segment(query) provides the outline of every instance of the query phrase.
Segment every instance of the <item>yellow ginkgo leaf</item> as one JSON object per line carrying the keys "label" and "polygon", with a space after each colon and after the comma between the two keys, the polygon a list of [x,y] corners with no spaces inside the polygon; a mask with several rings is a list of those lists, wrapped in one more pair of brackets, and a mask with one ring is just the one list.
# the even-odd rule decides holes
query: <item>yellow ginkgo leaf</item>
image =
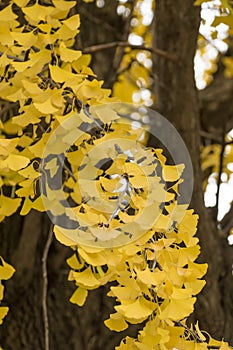
{"label": "yellow ginkgo leaf", "polygon": [[72,62],[80,58],[82,54],[82,52],[77,50],[68,49],[65,45],[64,43],[61,43],[59,48],[60,54],[61,59],[65,62]]}
{"label": "yellow ginkgo leaf", "polygon": [[16,212],[21,203],[21,198],[12,198],[2,195],[0,197],[0,215],[9,216]]}
{"label": "yellow ginkgo leaf", "polygon": [[21,155],[15,154],[10,154],[5,160],[1,162],[0,167],[0,168],[4,168],[7,167],[12,170],[15,171],[19,170],[26,167],[29,164],[30,160],[26,157]]}
{"label": "yellow ginkgo leaf", "polygon": [[111,290],[109,293],[110,296],[114,296],[115,297],[119,300],[134,300],[138,297],[142,295],[142,292],[137,282],[136,281],[131,279],[131,280],[128,281],[127,285],[123,286],[113,286],[112,285]]}
{"label": "yellow ginkgo leaf", "polygon": [[117,178],[109,179],[101,176],[100,181],[101,184],[105,190],[106,191],[111,193],[119,189],[119,187],[121,187],[120,181],[120,177],[115,177]]}
{"label": "yellow ginkgo leaf", "polygon": [[161,320],[170,319],[175,321],[180,320],[188,316],[193,312],[194,308],[194,303],[196,302],[196,298],[186,298],[182,299],[171,299],[169,303],[167,299],[162,305],[161,308],[162,312],[158,315]]}
{"label": "yellow ginkgo leaf", "polygon": [[90,227],[90,230],[94,237],[98,238],[100,241],[105,242],[110,240],[115,239],[121,235],[122,233],[120,230],[108,228],[109,227]]}
{"label": "yellow ginkgo leaf", "polygon": [[58,227],[59,226],[54,226],[54,233],[57,240],[61,243],[67,246],[72,246],[76,245],[76,242],[70,238],[68,237],[63,233],[62,232]]}
{"label": "yellow ginkgo leaf", "polygon": [[38,111],[39,111],[44,114],[52,114],[57,112],[58,110],[57,108],[52,105],[51,100],[52,99],[48,99],[48,100],[42,103],[34,103],[34,105]]}
{"label": "yellow ginkgo leaf", "polygon": [[80,18],[79,14],[77,14],[63,21],[63,24],[71,30],[77,30],[75,29],[79,28],[80,24]]}
{"label": "yellow ginkgo leaf", "polygon": [[196,281],[186,282],[184,284],[185,288],[193,290],[192,291],[192,295],[196,295],[200,293],[203,288],[206,284],[206,281],[204,280],[194,280]]}
{"label": "yellow ginkgo leaf", "polygon": [[25,7],[29,1],[30,0],[14,0],[13,2],[20,7]]}
{"label": "yellow ginkgo leaf", "polygon": [[4,318],[7,314],[9,310],[9,308],[7,307],[2,307],[4,306],[0,307],[0,326],[2,323]]}
{"label": "yellow ginkgo leaf", "polygon": [[32,6],[30,6],[22,8],[23,13],[26,15],[31,23],[37,23],[40,21],[46,21],[46,17],[50,15],[52,13],[53,9],[53,7],[49,6],[41,6],[41,5],[37,3]]}
{"label": "yellow ginkgo leaf", "polygon": [[39,86],[35,83],[33,83],[29,80],[22,80],[22,84],[25,90],[31,95],[37,95],[41,94],[43,90],[41,90]]}
{"label": "yellow ginkgo leaf", "polygon": [[182,164],[178,164],[180,165],[164,165],[162,169],[162,175],[165,181],[172,182],[177,181],[182,173],[184,169],[184,165]]}
{"label": "yellow ginkgo leaf", "polygon": [[74,6],[76,5],[76,1],[69,1],[57,0],[53,0],[53,3],[55,7],[61,10],[65,11],[69,10]]}
{"label": "yellow ginkgo leaf", "polygon": [[27,47],[30,47],[36,44],[37,38],[34,32],[23,33],[19,32],[11,32],[11,35],[16,42],[20,45]]}
{"label": "yellow ginkgo leaf", "polygon": [[77,304],[79,306],[83,306],[85,302],[88,295],[88,293],[87,289],[80,287],[78,287],[73,294],[70,299],[70,302],[74,304]]}
{"label": "yellow ginkgo leaf", "polygon": [[144,319],[144,320],[150,316],[156,308],[156,304],[148,301],[143,297],[141,297],[134,301],[133,302],[128,304],[115,306],[115,309],[126,318],[138,320],[140,320]]}
{"label": "yellow ginkgo leaf", "polygon": [[68,71],[57,66],[55,66],[49,65],[49,68],[52,79],[56,82],[62,83],[66,81],[68,80],[66,79],[72,79],[76,77],[74,74]]}
{"label": "yellow ginkgo leaf", "polygon": [[94,275],[91,269],[91,267],[88,267],[88,268],[81,272],[73,272],[73,276],[77,284],[78,285],[84,288],[91,289],[89,290],[94,289],[100,286],[100,282],[99,281]]}
{"label": "yellow ginkgo leaf", "polygon": [[116,111],[112,108],[111,108],[107,105],[102,105],[104,106],[98,105],[98,107],[94,106],[93,108],[90,108],[90,112],[95,115],[96,115],[96,117],[105,123],[109,123],[115,120],[119,119],[119,117]]}
{"label": "yellow ginkgo leaf", "polygon": [[107,261],[106,260],[103,255],[100,254],[100,252],[96,253],[88,253],[83,249],[80,246],[78,251],[81,257],[89,264],[93,266],[101,266],[105,265]]}
{"label": "yellow ginkgo leaf", "polygon": [[75,254],[74,253],[71,257],[66,260],[67,264],[74,270],[78,270],[82,268],[84,265],[84,261],[79,258],[79,260],[77,259],[77,255]]}
{"label": "yellow ginkgo leaf", "polygon": [[0,280],[6,280],[10,279],[13,275],[15,271],[15,269],[9,264],[4,261],[2,257],[0,257],[1,264],[0,265]]}
{"label": "yellow ginkgo leaf", "polygon": [[148,186],[147,178],[143,175],[138,175],[136,176],[130,177],[129,180],[130,184],[135,188],[137,189],[142,188],[144,188]]}
{"label": "yellow ginkgo leaf", "polygon": [[1,9],[0,14],[0,21],[5,22],[9,22],[14,20],[18,17],[17,16],[12,10],[12,6],[6,6],[5,8]]}
{"label": "yellow ginkgo leaf", "polygon": [[128,328],[128,324],[127,323],[124,319],[119,313],[114,313],[116,314],[111,314],[109,319],[105,320],[104,322],[105,324],[110,330],[120,332]]}
{"label": "yellow ginkgo leaf", "polygon": [[4,290],[4,286],[0,283],[0,302],[3,298]]}
{"label": "yellow ginkgo leaf", "polygon": [[144,270],[142,270],[136,269],[137,274],[137,278],[143,283],[149,286],[153,285],[156,286],[157,286],[164,282],[166,277],[166,273],[163,271],[158,271],[154,272],[150,271],[148,267]]}

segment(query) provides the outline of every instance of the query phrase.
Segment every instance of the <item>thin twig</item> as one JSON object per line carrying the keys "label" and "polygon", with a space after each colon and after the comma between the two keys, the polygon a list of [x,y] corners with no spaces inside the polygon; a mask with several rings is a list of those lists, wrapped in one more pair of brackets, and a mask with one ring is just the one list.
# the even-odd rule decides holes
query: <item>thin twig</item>
{"label": "thin twig", "polygon": [[217,217],[218,213],[220,194],[221,178],[223,167],[224,156],[225,148],[225,131],[223,130],[222,134],[222,138],[221,147],[222,145],[219,161],[219,170],[217,184],[216,202],[216,207],[215,205],[216,211],[216,220],[217,222]]}
{"label": "thin twig", "polygon": [[[12,59],[16,62],[24,62],[25,58],[22,58],[15,56],[7,54],[6,53],[7,58]],[[3,54],[3,52],[0,52],[0,58]]]}
{"label": "thin twig", "polygon": [[101,25],[101,27],[107,29],[105,30],[113,32],[118,38],[119,36],[117,32],[116,34],[116,28],[115,28],[109,23],[95,16],[89,11],[88,11],[84,8],[83,7],[79,7],[79,11],[80,15],[84,15],[88,20],[97,25]]}
{"label": "thin twig", "polygon": [[163,50],[142,45],[135,45],[128,43],[130,42],[118,41],[114,41],[116,42],[111,42],[102,44],[94,45],[89,47],[83,48],[83,53],[92,53],[100,51],[117,47],[127,47],[136,50],[143,50],[148,51],[156,55],[161,56],[168,59],[172,61],[176,61],[177,59],[175,55],[170,54],[167,52]]}
{"label": "thin twig", "polygon": [[183,324],[179,321],[175,322],[174,322],[176,326],[182,327],[185,328],[186,331],[190,333],[193,337],[195,339],[200,343],[204,343],[205,341],[200,338],[196,331],[191,330],[187,325]]}
{"label": "thin twig", "polygon": [[208,139],[209,139],[215,142],[220,143],[222,142],[222,139],[220,135],[209,133],[211,132],[207,132],[203,130],[200,130],[199,132],[200,136],[205,138]]}
{"label": "thin twig", "polygon": [[47,260],[50,247],[52,243],[53,235],[53,225],[51,225],[50,228],[47,240],[45,246],[42,258],[42,275],[43,279],[42,298],[42,305],[43,315],[44,325],[45,345],[45,350],[49,350],[49,323],[47,305],[48,282],[47,265]]}

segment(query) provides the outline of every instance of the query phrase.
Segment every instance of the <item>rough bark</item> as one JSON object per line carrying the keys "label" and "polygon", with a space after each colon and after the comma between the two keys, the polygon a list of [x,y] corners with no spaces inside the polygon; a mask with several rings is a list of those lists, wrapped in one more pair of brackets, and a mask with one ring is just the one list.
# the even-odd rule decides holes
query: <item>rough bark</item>
{"label": "rough bark", "polygon": [[[158,78],[157,92],[158,102],[158,109],[168,120],[172,122],[183,138],[190,153],[193,165],[194,175],[194,188],[191,205],[200,216],[198,233],[202,250],[201,261],[206,261],[210,264],[207,276],[207,284],[199,298],[193,319],[199,319],[202,328],[206,330],[219,339],[223,337],[227,340],[232,342],[232,333],[230,329],[233,321],[231,312],[232,306],[232,280],[231,276],[232,264],[232,248],[227,246],[226,239],[220,236],[215,223],[204,206],[202,184],[202,176],[200,166],[200,113],[198,96],[194,80],[194,58],[196,47],[199,24],[199,8],[194,8],[192,0],[179,0],[175,2],[171,0],[157,0],[156,7],[154,42],[155,47],[166,51],[171,54],[175,54],[177,58],[176,62],[169,61],[161,57],[157,57],[154,68]],[[206,111],[209,106],[207,101]]]}

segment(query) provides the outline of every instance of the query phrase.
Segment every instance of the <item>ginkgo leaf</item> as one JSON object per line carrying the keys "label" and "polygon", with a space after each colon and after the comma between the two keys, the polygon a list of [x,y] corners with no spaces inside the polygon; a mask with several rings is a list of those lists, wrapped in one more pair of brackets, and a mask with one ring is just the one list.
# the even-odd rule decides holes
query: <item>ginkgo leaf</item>
{"label": "ginkgo leaf", "polygon": [[147,178],[143,175],[140,175],[131,177],[130,178],[129,180],[132,186],[137,189],[142,188],[148,187],[146,186],[148,185]]}
{"label": "ginkgo leaf", "polygon": [[57,108],[52,105],[51,100],[52,99],[48,99],[48,100],[42,103],[35,103],[34,101],[34,105],[38,111],[39,111],[44,114],[52,114],[57,112],[58,110]]}
{"label": "ginkgo leaf", "polygon": [[57,240],[61,243],[67,246],[72,246],[76,245],[76,242],[70,238],[68,237],[63,233],[62,232],[58,227],[59,226],[54,226],[54,233]]}
{"label": "ginkgo leaf", "polygon": [[49,68],[52,79],[56,82],[62,83],[66,81],[66,80],[70,78],[70,79],[75,78],[75,75],[72,73],[71,73],[68,71],[57,66],[55,66],[49,65]]}
{"label": "ginkgo leaf", "polygon": [[[24,200],[20,213],[20,215],[24,215],[23,216],[28,214],[32,208],[33,203],[29,197],[26,197]],[[18,196],[20,194],[19,189],[17,192]]]}
{"label": "ginkgo leaf", "polygon": [[3,320],[7,314],[9,310],[9,308],[7,307],[0,306],[0,326],[3,322]]}
{"label": "ginkgo leaf", "polygon": [[174,320],[180,320],[188,316],[193,312],[194,308],[194,303],[196,302],[196,298],[186,298],[182,299],[171,299],[169,303],[167,303],[167,301],[164,302],[162,307],[161,308],[161,312],[159,316],[161,320],[169,319]]}
{"label": "ginkgo leaf", "polygon": [[19,44],[26,47],[30,47],[36,44],[37,38],[34,32],[23,33],[19,32],[11,32],[11,35],[14,40]]}
{"label": "ginkgo leaf", "polygon": [[100,180],[100,182],[103,187],[107,192],[111,192],[111,193],[118,190],[121,185],[120,183],[120,179],[119,177],[111,179],[105,178],[106,177],[101,177]]}
{"label": "ginkgo leaf", "polygon": [[94,289],[100,286],[100,282],[94,275],[91,269],[91,267],[88,267],[88,268],[81,272],[73,272],[73,276],[77,284],[78,285],[84,288],[91,289],[89,290]]}
{"label": "ginkgo leaf", "polygon": [[15,154],[11,154],[0,164],[0,168],[3,167],[1,168],[7,167],[11,169],[12,170],[16,171],[21,169],[27,166],[30,161],[27,157],[20,155]]}
{"label": "ginkgo leaf", "polygon": [[110,240],[115,239],[121,235],[122,233],[122,232],[116,229],[113,229],[105,227],[90,227],[90,230],[94,237],[98,238],[100,241],[105,242]]}
{"label": "ginkgo leaf", "polygon": [[78,270],[82,268],[84,265],[84,261],[82,261],[79,257],[79,261],[77,258],[77,255],[75,254],[74,253],[71,257],[66,260],[67,264],[74,270]]}
{"label": "ginkgo leaf", "polygon": [[114,313],[116,314],[111,314],[109,319],[104,321],[105,325],[111,330],[115,331],[120,332],[128,328],[128,324],[127,323],[124,319],[119,313]]}
{"label": "ginkgo leaf", "polygon": [[55,7],[60,9],[61,10],[65,11],[69,10],[74,6],[76,5],[76,1],[70,1],[66,2],[68,1],[57,0],[53,0],[53,5],[54,3]]}
{"label": "ginkgo leaf", "polygon": [[4,287],[0,282],[0,302],[3,298],[4,292]]}
{"label": "ginkgo leaf", "polygon": [[32,23],[37,23],[40,21],[46,21],[46,17],[50,15],[52,13],[53,9],[52,7],[48,6],[41,6],[41,5],[37,3],[31,6],[22,8],[23,13],[27,16]]}
{"label": "ginkgo leaf", "polygon": [[150,316],[156,308],[156,305],[153,303],[148,301],[142,297],[141,297],[134,301],[128,304],[115,306],[115,309],[120,313],[126,318],[138,320],[144,320]]}
{"label": "ginkgo leaf", "polygon": [[67,48],[64,43],[61,43],[59,48],[60,54],[61,59],[65,62],[72,62],[80,58],[83,52],[70,49]]}
{"label": "ginkgo leaf", "polygon": [[187,289],[192,289],[192,295],[196,295],[199,294],[206,284],[206,281],[204,280],[194,280],[196,281],[185,282],[184,284]]}
{"label": "ginkgo leaf", "polygon": [[79,14],[77,14],[63,21],[63,24],[71,30],[77,30],[75,29],[79,28],[80,24],[80,18]]}
{"label": "ginkgo leaf", "polygon": [[22,198],[10,198],[6,196],[2,195],[0,197],[0,215],[9,216],[10,216],[14,213],[15,213],[19,206],[20,206]]}
{"label": "ginkgo leaf", "polygon": [[35,83],[30,82],[32,81],[26,80],[22,80],[22,84],[25,90],[31,95],[36,95],[41,94],[43,90],[41,90],[39,86]]}
{"label": "ginkgo leaf", "polygon": [[20,7],[24,7],[28,4],[29,0],[14,0],[13,2]]}
{"label": "ginkgo leaf", "polygon": [[70,302],[74,304],[77,304],[79,306],[83,306],[85,302],[88,295],[88,293],[87,289],[80,287],[78,287],[73,294],[70,299]]}
{"label": "ginkgo leaf", "polygon": [[184,165],[182,164],[178,164],[180,165],[164,165],[162,169],[162,175],[165,181],[171,182],[176,181],[180,178],[180,176],[182,173],[184,169]]}
{"label": "ginkgo leaf", "polygon": [[106,260],[99,252],[97,253],[88,253],[83,249],[80,246],[79,251],[79,253],[82,258],[89,264],[93,266],[99,266],[104,265],[106,264]]}
{"label": "ginkgo leaf", "polygon": [[109,123],[116,120],[120,118],[117,112],[112,108],[111,108],[107,105],[102,105],[104,106],[99,105],[98,107],[94,106],[90,108],[90,112],[98,117],[101,121],[105,123]]}
{"label": "ginkgo leaf", "polygon": [[12,10],[12,6],[6,6],[5,8],[1,9],[0,14],[0,21],[5,22],[9,22],[14,20],[18,17],[17,16]]}
{"label": "ginkgo leaf", "polygon": [[10,265],[4,261],[2,257],[0,257],[1,262],[0,267],[0,280],[6,280],[10,279],[13,275],[15,271],[15,269]]}
{"label": "ginkgo leaf", "polygon": [[113,296],[117,298],[122,301],[123,300],[134,300],[138,297],[142,295],[142,292],[136,280],[129,279],[125,286],[112,286],[109,295]]}
{"label": "ginkgo leaf", "polygon": [[39,197],[35,200],[33,201],[31,205],[32,209],[34,209],[40,212],[43,212],[47,210],[47,208],[45,206],[41,195],[40,197]]}
{"label": "ginkgo leaf", "polygon": [[[91,82],[86,80],[84,81],[83,82],[80,88],[78,89],[77,94],[80,98],[81,100],[86,99],[90,99],[98,96],[101,92],[101,87],[103,83],[101,80],[101,82],[94,79]],[[104,118],[104,114],[103,113],[101,117]]]}
{"label": "ginkgo leaf", "polygon": [[137,275],[137,277],[140,281],[149,286],[153,285],[155,286],[159,285],[165,281],[166,277],[166,273],[163,271],[159,271],[153,272],[149,270],[149,268],[144,269],[143,271],[136,269]]}

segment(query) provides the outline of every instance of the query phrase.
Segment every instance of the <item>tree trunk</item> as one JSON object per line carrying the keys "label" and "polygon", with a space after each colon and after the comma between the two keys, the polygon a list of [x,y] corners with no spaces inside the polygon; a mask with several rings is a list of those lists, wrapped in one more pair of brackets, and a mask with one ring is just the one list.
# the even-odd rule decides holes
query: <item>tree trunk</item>
{"label": "tree trunk", "polygon": [[194,175],[194,188],[191,205],[200,216],[198,235],[202,251],[200,261],[208,262],[209,266],[207,277],[207,284],[198,299],[195,312],[192,320],[199,319],[201,328],[209,332],[215,337],[220,339],[223,337],[231,343],[233,339],[232,328],[233,320],[232,308],[233,304],[232,295],[233,290],[232,273],[232,248],[227,243],[226,238],[220,236],[214,221],[204,206],[202,184],[202,175],[200,165],[200,116],[198,96],[194,79],[194,58],[196,47],[200,16],[198,7],[193,7],[193,0],[176,0],[156,0],[156,7],[154,42],[154,47],[165,51],[176,56],[176,61],[174,62],[158,56],[154,65],[154,69],[158,77],[157,95],[158,101],[157,107],[160,113],[168,119],[176,128],[183,138],[190,153],[193,165]]}

